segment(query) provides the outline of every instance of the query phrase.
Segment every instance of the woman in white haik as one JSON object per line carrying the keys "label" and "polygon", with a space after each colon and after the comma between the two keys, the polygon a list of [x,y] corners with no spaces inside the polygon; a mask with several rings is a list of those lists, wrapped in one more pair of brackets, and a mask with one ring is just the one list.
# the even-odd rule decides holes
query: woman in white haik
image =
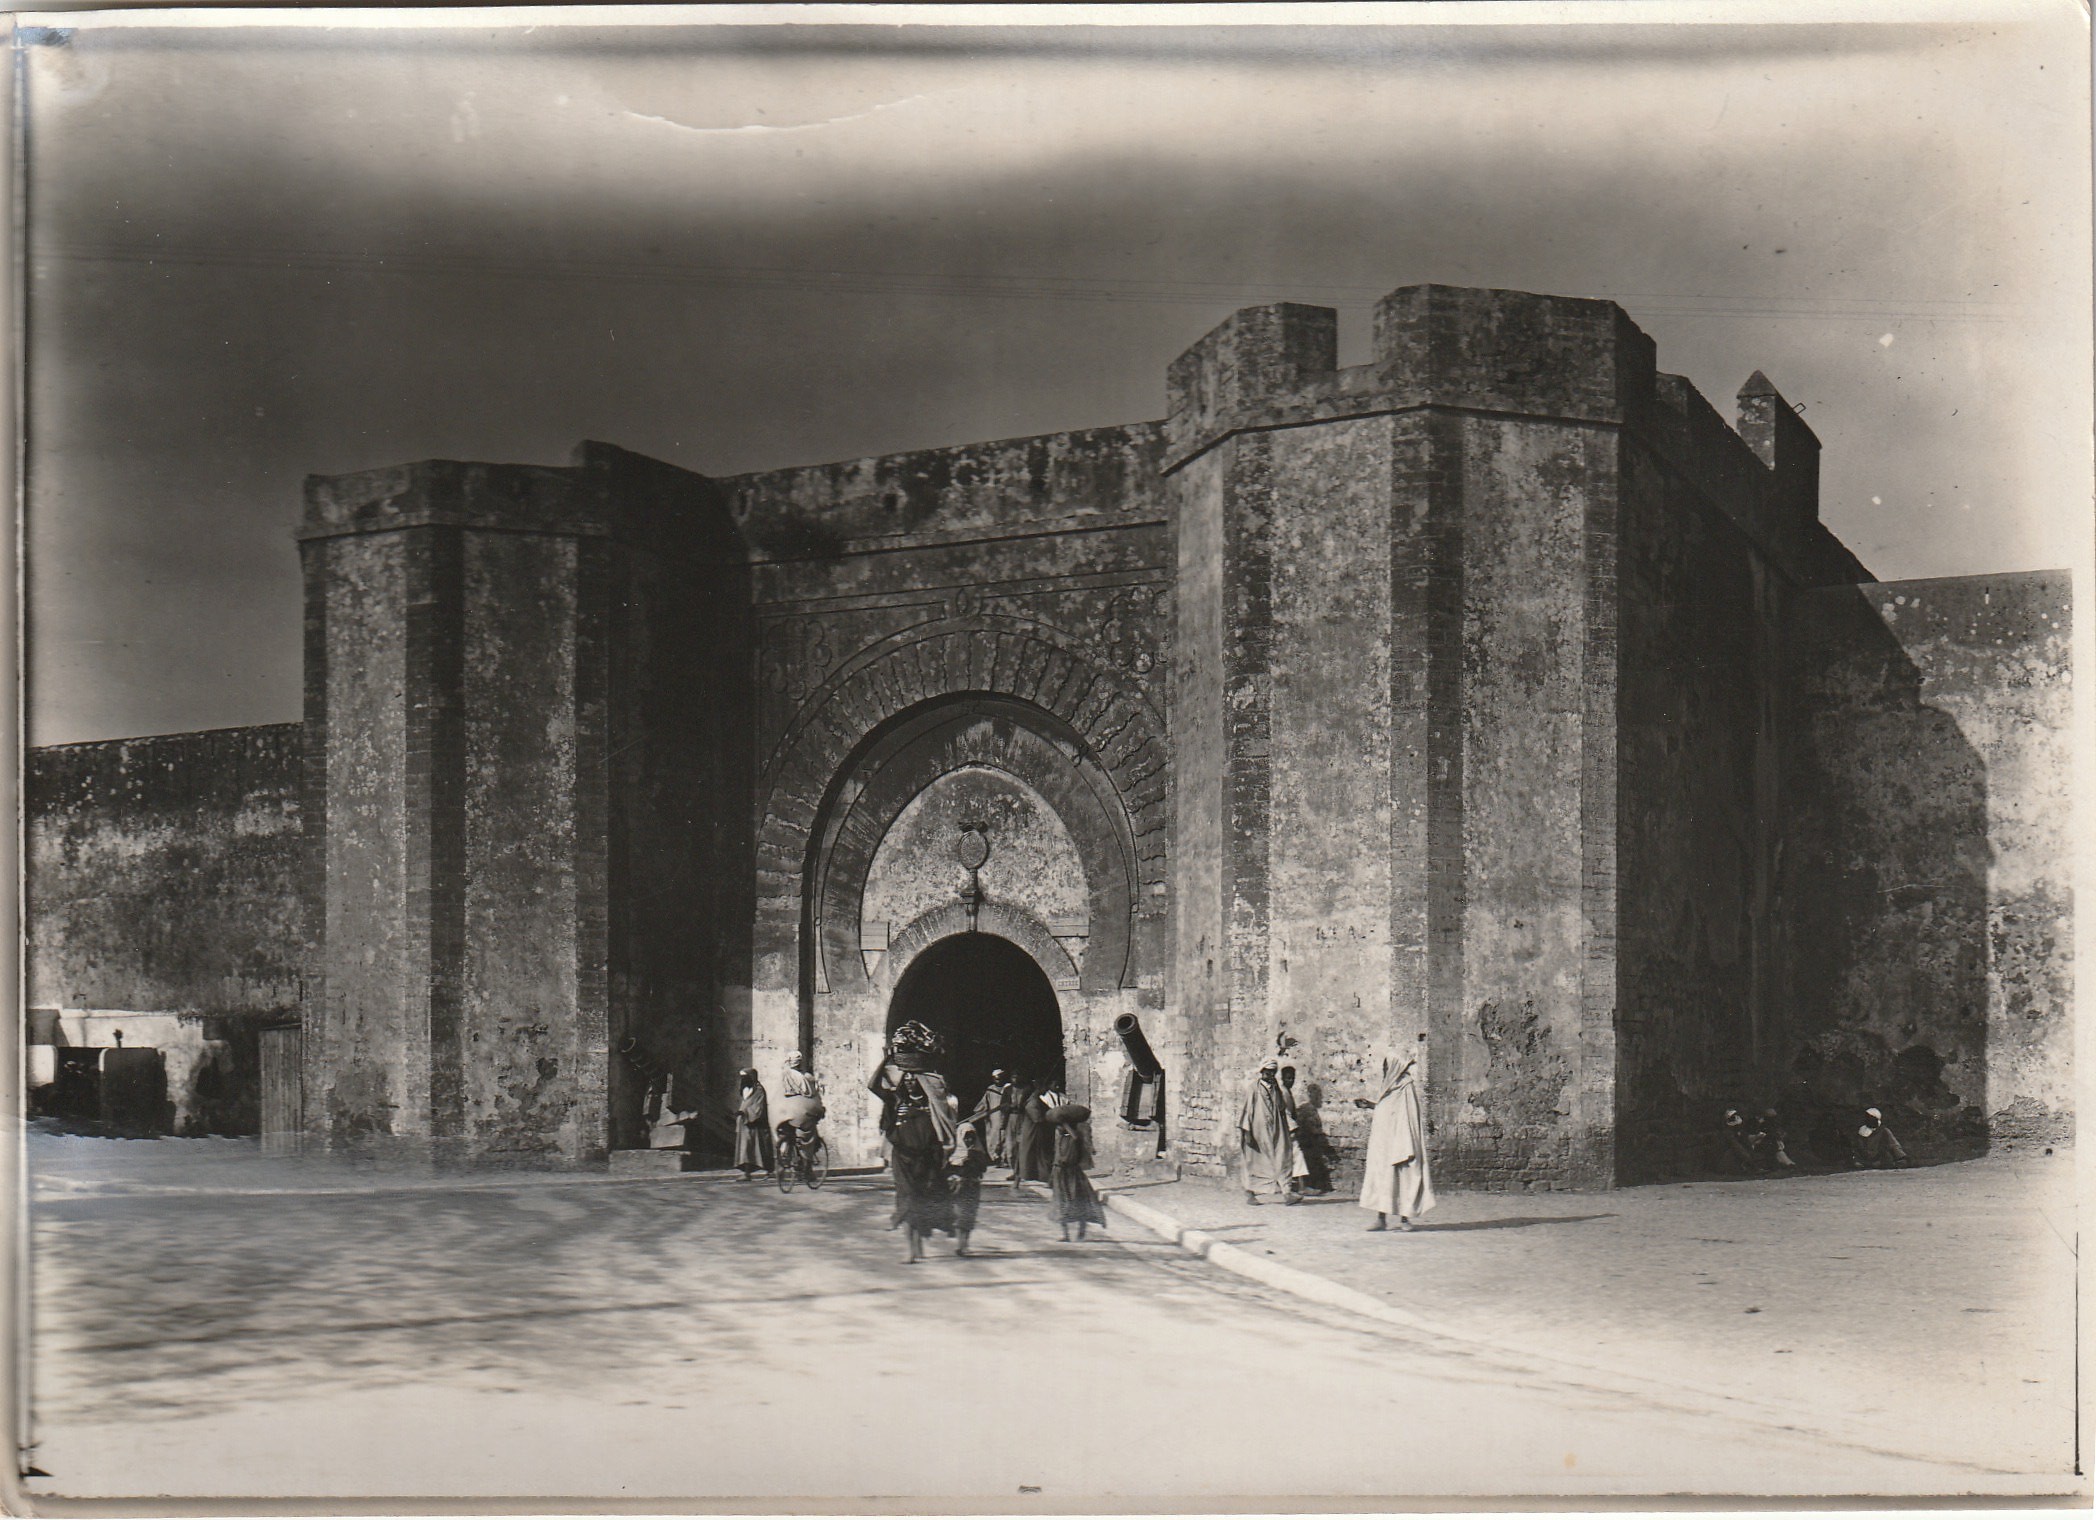
{"label": "woman in white haik", "polygon": [[1381,1096],[1377,1100],[1355,1099],[1357,1107],[1373,1108],[1360,1206],[1377,1214],[1370,1231],[1387,1229],[1389,1214],[1397,1214],[1401,1230],[1412,1230],[1414,1221],[1435,1205],[1435,1196],[1432,1188],[1418,1086],[1416,1057],[1395,1055],[1384,1058]]}

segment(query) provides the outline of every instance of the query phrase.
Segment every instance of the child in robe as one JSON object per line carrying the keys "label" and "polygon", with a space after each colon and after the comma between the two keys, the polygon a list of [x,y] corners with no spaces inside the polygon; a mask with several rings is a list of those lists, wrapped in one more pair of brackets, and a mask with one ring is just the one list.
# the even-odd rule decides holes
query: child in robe
{"label": "child in robe", "polygon": [[978,1218],[983,1177],[992,1161],[977,1124],[971,1122],[960,1125],[955,1147],[950,1158],[950,1186],[953,1192],[956,1257],[968,1257],[970,1238]]}

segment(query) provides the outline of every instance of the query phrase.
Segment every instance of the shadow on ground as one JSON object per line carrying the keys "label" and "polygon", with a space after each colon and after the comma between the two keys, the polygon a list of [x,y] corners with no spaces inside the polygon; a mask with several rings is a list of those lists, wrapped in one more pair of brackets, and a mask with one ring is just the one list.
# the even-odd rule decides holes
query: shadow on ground
{"label": "shadow on ground", "polygon": [[1611,1213],[1550,1216],[1525,1216],[1440,1223],[1423,1222],[1415,1226],[1415,1232],[1445,1233],[1449,1232],[1516,1229],[1540,1226],[1571,1224],[1618,1217]]}

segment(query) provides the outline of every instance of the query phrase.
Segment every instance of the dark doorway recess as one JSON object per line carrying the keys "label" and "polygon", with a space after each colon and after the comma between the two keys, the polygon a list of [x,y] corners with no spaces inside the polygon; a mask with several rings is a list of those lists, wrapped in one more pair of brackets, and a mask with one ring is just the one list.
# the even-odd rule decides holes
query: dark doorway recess
{"label": "dark doorway recess", "polygon": [[1031,956],[1010,941],[991,934],[967,933],[940,940],[921,953],[900,979],[890,1002],[888,1030],[910,1020],[920,1021],[939,1033],[943,1049],[936,1063],[967,1112],[976,1104],[993,1068],[1060,1085],[1064,1079],[1063,1038],[1059,1006],[1052,985]]}

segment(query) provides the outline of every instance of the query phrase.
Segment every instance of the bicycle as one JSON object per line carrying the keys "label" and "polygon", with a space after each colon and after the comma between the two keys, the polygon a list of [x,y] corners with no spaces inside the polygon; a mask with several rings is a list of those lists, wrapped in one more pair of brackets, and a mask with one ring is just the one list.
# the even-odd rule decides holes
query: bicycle
{"label": "bicycle", "polygon": [[776,1177],[781,1193],[791,1193],[796,1181],[804,1183],[811,1191],[819,1189],[827,1178],[829,1163],[827,1145],[814,1130],[801,1131],[790,1125],[782,1125],[779,1132]]}

